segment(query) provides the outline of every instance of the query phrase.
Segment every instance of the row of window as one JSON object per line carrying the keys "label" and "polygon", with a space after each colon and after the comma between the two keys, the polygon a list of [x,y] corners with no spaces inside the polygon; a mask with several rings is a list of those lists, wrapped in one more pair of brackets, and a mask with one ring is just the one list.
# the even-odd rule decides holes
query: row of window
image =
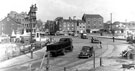
{"label": "row of window", "polygon": [[88,21],[88,24],[102,24],[102,21]]}
{"label": "row of window", "polygon": [[24,27],[30,27],[30,25],[28,24],[23,24]]}
{"label": "row of window", "polygon": [[80,28],[85,28],[85,26],[80,26]]}
{"label": "row of window", "polygon": [[[66,31],[66,29],[69,30],[74,30],[74,28],[64,28]],[[61,28],[59,28],[59,30],[64,30]]]}
{"label": "row of window", "polygon": [[93,21],[103,21],[103,19],[101,18],[89,18],[86,20]]}
{"label": "row of window", "polygon": [[102,26],[87,26],[87,28],[102,28]]}

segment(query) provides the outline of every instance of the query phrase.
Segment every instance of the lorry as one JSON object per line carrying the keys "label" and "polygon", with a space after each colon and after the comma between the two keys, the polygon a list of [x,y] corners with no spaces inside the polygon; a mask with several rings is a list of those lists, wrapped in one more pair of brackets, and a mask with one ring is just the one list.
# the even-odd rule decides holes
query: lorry
{"label": "lorry", "polygon": [[67,52],[73,51],[73,46],[72,41],[74,41],[70,38],[59,38],[61,39],[57,42],[49,45],[47,45],[47,51],[46,49],[47,53],[49,51],[51,56],[56,56],[61,55],[59,54],[65,55],[66,51]]}

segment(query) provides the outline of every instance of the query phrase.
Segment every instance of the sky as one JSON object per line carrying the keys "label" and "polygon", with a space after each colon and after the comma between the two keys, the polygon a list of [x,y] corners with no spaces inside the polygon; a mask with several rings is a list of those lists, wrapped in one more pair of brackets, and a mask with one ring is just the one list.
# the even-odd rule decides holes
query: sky
{"label": "sky", "polygon": [[8,13],[10,13],[10,11],[15,11],[19,13],[24,12],[29,12],[30,8],[30,7],[32,4],[36,4],[38,9],[37,12],[37,19],[41,19],[42,21],[46,22],[46,20],[53,20],[57,17],[61,17],[65,18],[65,19],[70,17],[73,18],[73,16],[76,16],[76,19],[81,19],[84,13],[85,14],[99,14],[104,18],[104,22],[109,21],[110,19],[110,13],[112,13],[112,21],[122,21],[120,22],[129,21],[135,21],[135,8],[134,10],[135,4],[135,0],[1,0],[0,5],[1,12],[0,13],[0,19],[2,19],[7,16]]}

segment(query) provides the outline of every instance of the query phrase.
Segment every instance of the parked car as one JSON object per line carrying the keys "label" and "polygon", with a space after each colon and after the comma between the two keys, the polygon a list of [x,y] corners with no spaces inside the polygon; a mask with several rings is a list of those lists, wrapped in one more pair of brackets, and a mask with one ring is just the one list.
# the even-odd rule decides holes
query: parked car
{"label": "parked car", "polygon": [[91,43],[101,43],[101,41],[96,38],[91,37],[93,38],[91,38]]}
{"label": "parked car", "polygon": [[126,69],[134,68],[135,70],[135,64],[122,64],[122,68],[128,68]]}
{"label": "parked car", "polygon": [[87,34],[85,33],[81,33],[81,38],[84,39],[88,39]]}
{"label": "parked car", "polygon": [[83,46],[80,53],[78,57],[81,58],[85,58],[83,57],[87,58],[91,57],[93,53],[93,46],[89,47],[91,46]]}

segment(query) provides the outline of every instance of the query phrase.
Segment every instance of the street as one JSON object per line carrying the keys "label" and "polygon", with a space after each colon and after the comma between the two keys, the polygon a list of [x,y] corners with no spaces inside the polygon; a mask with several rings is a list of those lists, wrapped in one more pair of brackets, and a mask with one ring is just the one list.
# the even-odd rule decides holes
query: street
{"label": "street", "polygon": [[[112,39],[99,38],[100,41],[101,39],[102,43],[102,48],[103,46],[102,50],[99,45],[100,44],[94,44],[90,43],[90,36],[89,39],[81,39],[77,37],[76,37],[71,39],[73,39],[73,45],[74,47],[73,52],[70,52],[63,56],[54,57],[50,57],[49,62],[49,70],[52,71],[60,71],[64,70],[64,66],[68,71],[68,69],[72,69],[75,70],[73,69],[78,68],[79,70],[78,66],[87,62],[91,61],[91,66],[88,67],[92,68],[93,67],[92,60],[93,62],[93,57],[92,57],[88,59],[81,59],[77,58],[79,53],[80,53],[80,51],[82,47],[82,46],[86,46],[86,45],[90,46],[94,46],[95,49],[96,59],[96,66],[100,65],[98,64],[100,63],[97,64],[97,62],[99,62],[99,59],[98,58],[102,56],[103,57],[110,56],[108,55],[113,54],[115,56],[116,47],[111,47],[113,46],[122,44],[126,44],[126,42],[122,40],[117,40],[113,43]],[[30,68],[30,64],[32,69],[36,69],[37,67],[37,70],[40,66],[42,59],[38,59],[40,60],[31,61],[33,62],[26,63],[22,65],[11,67],[3,69],[1,70],[6,71],[31,71],[29,70]],[[43,66],[45,69],[46,65],[46,58],[45,58]],[[60,39],[58,38],[60,37],[55,37],[56,40]],[[119,53],[116,54],[119,55]],[[43,55],[42,53],[41,55]]]}

